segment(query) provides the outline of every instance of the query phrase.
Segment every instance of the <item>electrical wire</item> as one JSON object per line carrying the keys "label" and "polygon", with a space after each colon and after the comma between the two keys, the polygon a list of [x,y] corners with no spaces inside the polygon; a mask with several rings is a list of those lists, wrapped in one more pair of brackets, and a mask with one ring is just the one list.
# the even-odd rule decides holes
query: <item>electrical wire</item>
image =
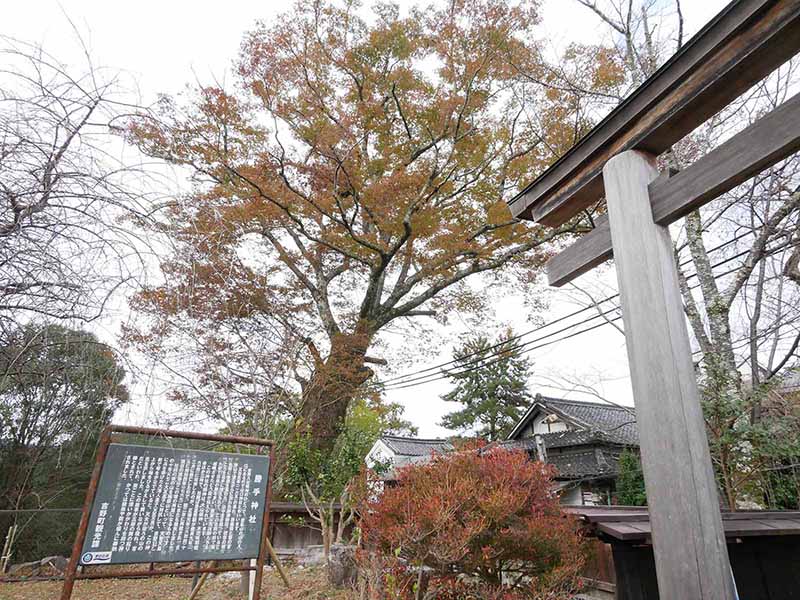
{"label": "electrical wire", "polygon": [[[444,371],[441,375],[437,374],[431,375],[429,379],[412,383],[403,383],[384,388],[384,390],[396,390],[414,387],[444,379],[448,379],[481,369],[504,360],[504,356],[497,356],[497,358],[474,367],[464,369],[460,371]],[[558,339],[548,341],[538,345],[523,350],[520,354],[526,354],[533,351],[571,338],[620,320],[623,316],[619,315],[611,319],[601,321],[601,322],[585,328]]]}
{"label": "electrical wire", "polygon": [[[609,314],[619,309],[618,304],[608,310],[535,339],[509,347],[507,342],[516,340],[535,331],[539,331],[584,312],[619,296],[618,293],[601,300],[594,304],[547,323],[532,330],[490,347],[441,364],[375,384],[382,390],[398,390],[434,382],[443,379],[447,379],[489,366],[504,359],[502,355],[511,352],[518,352],[522,354],[568,339],[622,319],[620,314],[612,319],[605,318]],[[603,318],[602,322],[572,333],[563,337],[536,345],[536,343],[597,319]],[[711,265],[712,269],[748,254],[748,250],[730,256]],[[740,236],[707,251],[711,252],[729,245],[745,236]],[[738,270],[737,267],[714,276],[716,280]],[[457,371],[448,371],[442,368],[455,363],[460,363]],[[463,364],[462,359],[481,354],[481,358]],[[501,351],[486,354],[487,350],[503,347]],[[431,371],[436,372],[416,377],[411,376]],[[687,276],[687,280],[697,276],[697,272]],[[700,284],[695,284],[688,289],[696,289]],[[686,260],[681,266],[690,262]]]}
{"label": "electrical wire", "polygon": [[[485,358],[485,352],[501,348],[506,352],[510,349],[506,347],[509,342],[514,342],[530,335],[583,313],[618,297],[619,292],[597,301],[593,305],[584,307],[554,320],[521,333],[483,349],[466,354],[457,359],[452,360],[415,371],[387,379],[381,382],[383,386],[397,382],[404,383],[410,377],[433,371],[438,371],[444,367],[454,364],[468,358],[481,355]],[[745,232],[706,251],[710,253],[715,252],[753,233]],[[724,262],[743,256],[745,252],[727,258]],[[690,263],[691,258],[679,263],[679,266],[685,266]],[[532,343],[542,338],[538,338],[525,343]],[[584,323],[586,321],[580,321],[576,326]]]}

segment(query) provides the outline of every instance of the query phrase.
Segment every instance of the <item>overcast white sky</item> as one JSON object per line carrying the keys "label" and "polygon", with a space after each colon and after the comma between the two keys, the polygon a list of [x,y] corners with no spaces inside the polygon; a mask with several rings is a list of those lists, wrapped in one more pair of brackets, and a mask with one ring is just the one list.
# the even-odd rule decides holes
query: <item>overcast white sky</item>
{"label": "overcast white sky", "polygon": [[[47,51],[67,63],[81,61],[77,37],[70,24],[70,19],[85,42],[96,65],[125,71],[138,89],[144,103],[150,102],[159,92],[174,93],[193,81],[224,80],[232,60],[236,56],[242,34],[258,20],[268,22],[289,6],[289,2],[238,0],[215,1],[197,0],[141,0],[124,2],[117,0],[26,0],[14,2],[6,0],[2,3],[0,34],[42,44]],[[579,398],[585,396],[547,388],[542,384],[545,379],[562,376],[582,380],[594,385],[611,401],[627,404],[632,403],[624,344],[621,334],[610,327],[604,327],[530,354],[534,363],[532,391]],[[541,27],[547,30],[547,37],[560,47],[572,41],[599,42],[606,30],[592,13],[573,0],[543,0]],[[406,406],[406,417],[416,424],[424,437],[449,433],[436,425],[442,415],[455,407],[438,399],[447,389],[446,382],[437,383],[391,392],[389,398]],[[727,3],[722,0],[683,0],[687,34],[695,32]],[[497,304],[497,320],[521,332],[531,328],[520,298],[509,297]],[[544,317],[549,320],[576,309],[563,292],[553,291],[550,300],[551,309]],[[615,292],[615,279],[612,266],[598,274],[585,276],[581,281],[596,280],[605,286],[606,295]],[[426,357],[423,363],[408,368],[414,370],[451,359],[450,344],[444,342],[436,358]],[[118,327],[111,321],[99,326],[101,335],[111,342]],[[128,413],[126,418],[136,420],[153,415],[147,409]],[[442,334],[452,340],[452,332],[469,330],[464,324]],[[147,404],[146,398],[138,397],[139,404]]]}

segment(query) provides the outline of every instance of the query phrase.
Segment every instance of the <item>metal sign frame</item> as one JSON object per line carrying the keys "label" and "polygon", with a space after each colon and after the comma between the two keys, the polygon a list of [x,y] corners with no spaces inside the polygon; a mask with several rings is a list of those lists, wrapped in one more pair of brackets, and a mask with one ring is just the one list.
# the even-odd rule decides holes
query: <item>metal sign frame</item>
{"label": "metal sign frame", "polygon": [[[239,436],[207,434],[141,427],[109,425],[102,432],[94,468],[90,480],[75,541],[65,574],[60,600],[70,600],[76,580],[131,578],[170,575],[191,575],[211,573],[255,571],[255,585],[253,600],[260,600],[260,591],[264,566],[268,549],[270,526],[270,509],[272,490],[272,476],[274,461],[274,441]],[[268,447],[269,455],[269,467],[266,497],[263,509],[259,548],[255,565],[235,567],[195,567],[179,569],[153,569],[153,562],[148,569],[130,569],[112,573],[92,572],[77,572],[101,473],[104,465],[109,446],[118,440],[114,439],[114,434],[132,434],[163,438],[186,439],[256,446],[261,452]],[[84,571],[89,566],[83,566]]]}

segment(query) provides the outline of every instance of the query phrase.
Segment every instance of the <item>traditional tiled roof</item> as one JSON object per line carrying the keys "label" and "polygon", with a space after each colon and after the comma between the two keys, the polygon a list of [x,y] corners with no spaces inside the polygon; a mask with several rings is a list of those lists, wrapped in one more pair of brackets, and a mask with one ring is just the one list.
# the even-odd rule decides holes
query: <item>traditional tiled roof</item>
{"label": "traditional tiled roof", "polygon": [[[613,477],[619,473],[618,457],[621,446],[638,446],[638,437],[633,409],[607,404],[559,399],[537,396],[536,400],[517,426],[508,440],[500,445],[525,450],[535,457],[536,445],[534,436],[521,439],[516,437],[539,410],[557,414],[575,428],[571,430],[541,434],[548,452],[547,462],[556,466],[558,479],[576,479]],[[399,467],[427,462],[432,454],[445,453],[454,450],[453,445],[447,439],[420,439],[396,436],[384,436],[380,439],[394,454],[390,471],[386,475],[385,480],[395,479]]]}
{"label": "traditional tiled roof", "polygon": [[[579,446],[601,443],[614,444],[619,445],[620,443],[615,436],[611,436],[598,431],[586,430],[569,430],[563,431],[540,434],[545,443],[545,448],[549,449]],[[536,441],[534,437],[529,437],[519,440],[510,440],[503,443],[504,447],[512,447],[527,450],[535,450],[536,446]]]}
{"label": "traditional tiled roof", "polygon": [[[547,450],[558,450],[554,452],[548,452],[546,462],[555,466],[557,470],[557,479],[599,478],[619,475],[618,452],[601,445],[606,444],[619,445],[614,442],[609,442],[605,435],[589,431],[565,431],[553,433],[541,434]],[[526,450],[533,459],[537,458],[535,438],[532,437],[520,440],[502,442],[502,447]]]}
{"label": "traditional tiled roof", "polygon": [[[537,411],[540,408],[560,415],[584,431],[584,435],[602,436],[605,442],[626,445],[638,445],[638,436],[633,408],[609,404],[550,398],[539,395],[509,437],[513,439],[517,437]],[[561,445],[571,445],[569,436],[565,435]],[[553,438],[552,444],[558,443],[557,438]]]}
{"label": "traditional tiled roof", "polygon": [[595,448],[580,452],[568,452],[561,454],[549,454],[546,461],[557,469],[556,479],[597,478],[608,476],[615,476],[619,474],[618,456],[614,454],[599,448]]}
{"label": "traditional tiled roof", "polygon": [[798,371],[784,376],[776,390],[780,394],[795,394],[800,393],[800,371]]}
{"label": "traditional tiled roof", "polygon": [[441,453],[453,450],[453,445],[446,439],[423,439],[394,436],[382,436],[380,440],[397,455],[402,456],[414,457],[421,456],[429,456],[433,453]]}

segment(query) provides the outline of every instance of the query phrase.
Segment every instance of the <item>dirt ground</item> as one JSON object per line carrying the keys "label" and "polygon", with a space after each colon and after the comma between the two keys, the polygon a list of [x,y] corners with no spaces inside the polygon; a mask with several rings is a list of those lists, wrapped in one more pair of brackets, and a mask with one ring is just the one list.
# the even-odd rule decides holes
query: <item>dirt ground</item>
{"label": "dirt ground", "polygon": [[[90,580],[77,582],[72,596],[73,600],[186,600],[190,592],[191,578],[160,577],[149,579],[121,580]],[[349,591],[332,589],[328,583],[323,568],[291,568],[288,573],[292,589],[287,591],[276,571],[265,573],[261,596],[262,600],[354,600],[355,596]],[[58,581],[47,582],[0,583],[0,600],[58,600],[62,583]],[[215,577],[209,580],[196,599],[201,600],[241,600],[238,591],[239,584],[238,577],[230,578]]]}

